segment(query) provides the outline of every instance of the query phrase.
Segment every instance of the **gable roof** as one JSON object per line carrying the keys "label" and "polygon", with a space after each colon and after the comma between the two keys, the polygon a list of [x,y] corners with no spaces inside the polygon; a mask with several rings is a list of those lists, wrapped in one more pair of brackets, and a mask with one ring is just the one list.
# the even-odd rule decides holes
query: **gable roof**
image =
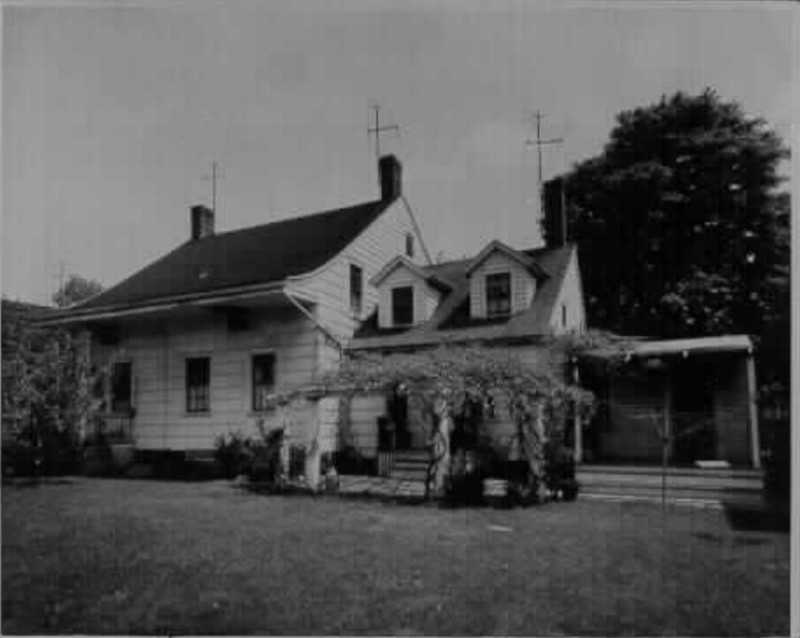
{"label": "gable roof", "polygon": [[403,255],[398,255],[387,264],[375,275],[371,278],[370,283],[374,286],[378,286],[396,269],[400,267],[404,267],[425,282],[441,291],[446,292],[451,290],[452,286],[445,280],[436,274],[431,272],[424,267],[419,266]]}
{"label": "gable roof", "polygon": [[188,241],[120,283],[73,308],[80,311],[98,308],[132,307],[177,296],[197,294],[248,285],[283,281],[286,277],[308,273],[323,265],[342,250],[391,205],[391,201],[377,200],[348,207],[217,234],[197,240]]}
{"label": "gable roof", "polygon": [[479,267],[489,256],[496,252],[501,252],[508,258],[515,261],[528,270],[538,279],[546,276],[546,272],[544,272],[534,259],[520,251],[516,250],[497,240],[492,240],[474,259],[469,265],[466,271],[466,276],[469,277],[475,269]]}
{"label": "gable roof", "polygon": [[467,274],[475,259],[465,259],[424,267],[423,270],[451,283],[453,290],[444,296],[430,320],[422,324],[405,329],[397,328],[381,329],[377,323],[377,313],[373,313],[358,329],[347,347],[351,350],[370,349],[385,349],[433,345],[446,341],[512,339],[544,336],[550,333],[549,322],[571,260],[577,248],[571,244],[557,248],[541,248],[519,252],[536,263],[546,276],[538,281],[536,293],[530,307],[523,312],[508,317],[488,319],[472,319],[469,314],[469,280]]}

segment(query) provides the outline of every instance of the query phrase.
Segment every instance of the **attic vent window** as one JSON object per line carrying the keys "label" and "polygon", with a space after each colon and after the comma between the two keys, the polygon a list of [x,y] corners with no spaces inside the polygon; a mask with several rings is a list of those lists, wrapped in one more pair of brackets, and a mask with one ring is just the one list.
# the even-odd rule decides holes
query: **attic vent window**
{"label": "attic vent window", "polygon": [[405,252],[408,257],[413,258],[415,250],[414,241],[414,236],[408,232],[405,237]]}
{"label": "attic vent window", "polygon": [[510,272],[490,274],[486,276],[486,295],[487,315],[490,317],[496,317],[510,314],[511,310],[511,289]]}
{"label": "attic vent window", "polygon": [[363,272],[362,268],[354,264],[350,264],[350,305],[352,313],[358,316],[361,314],[363,302]]}

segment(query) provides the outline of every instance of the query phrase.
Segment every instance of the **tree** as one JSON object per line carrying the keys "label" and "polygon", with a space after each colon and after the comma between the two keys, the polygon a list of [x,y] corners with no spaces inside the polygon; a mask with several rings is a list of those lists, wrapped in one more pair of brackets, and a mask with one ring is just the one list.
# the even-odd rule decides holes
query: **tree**
{"label": "tree", "polygon": [[655,104],[621,113],[602,154],[580,163],[564,177],[572,238],[579,244],[589,314],[595,326],[624,333],[666,336],[693,336],[731,332],[760,334],[765,324],[778,316],[788,297],[788,198],[775,191],[782,179],[777,170],[789,151],[761,119],[747,117],[736,103],[723,101],[709,88],[695,97],[680,92]]}
{"label": "tree", "polygon": [[84,278],[78,275],[70,274],[66,281],[52,297],[53,303],[62,308],[71,306],[79,302],[87,299],[103,291],[103,285],[96,281]]}
{"label": "tree", "polygon": [[76,466],[79,447],[86,429],[98,414],[100,403],[95,391],[104,372],[91,369],[89,339],[86,333],[74,334],[64,330],[36,326],[35,319],[53,310],[3,299],[2,330],[2,395],[4,472],[28,473],[33,472],[55,473],[73,470]]}

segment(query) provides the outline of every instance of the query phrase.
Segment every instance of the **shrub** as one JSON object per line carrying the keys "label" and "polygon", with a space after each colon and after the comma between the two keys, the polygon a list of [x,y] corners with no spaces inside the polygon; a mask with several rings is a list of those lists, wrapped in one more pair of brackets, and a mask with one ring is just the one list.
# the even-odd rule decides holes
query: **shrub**
{"label": "shrub", "polygon": [[372,475],[376,473],[376,469],[375,464],[372,460],[365,457],[353,446],[348,446],[343,449],[334,453],[333,460],[336,470],[339,474],[346,475]]}
{"label": "shrub", "polygon": [[227,434],[218,436],[215,441],[214,457],[219,469],[225,478],[231,479],[241,474],[246,473],[247,467],[252,458],[252,440],[239,432],[232,432]]}
{"label": "shrub", "polygon": [[576,479],[575,463],[573,451],[559,443],[545,445],[545,460],[544,483],[546,488],[553,494],[560,495],[567,501],[574,500],[577,496],[579,485]]}
{"label": "shrub", "polygon": [[291,445],[289,448],[289,465],[288,472],[289,478],[294,479],[305,477],[306,451],[304,447],[299,445]]}
{"label": "shrub", "polygon": [[268,431],[264,429],[263,424],[259,423],[260,440],[254,441],[250,447],[252,451],[252,459],[249,464],[247,472],[248,478],[253,482],[265,484],[272,487],[279,487],[285,483],[285,473],[283,465],[282,452],[284,437],[284,429],[278,428]]}

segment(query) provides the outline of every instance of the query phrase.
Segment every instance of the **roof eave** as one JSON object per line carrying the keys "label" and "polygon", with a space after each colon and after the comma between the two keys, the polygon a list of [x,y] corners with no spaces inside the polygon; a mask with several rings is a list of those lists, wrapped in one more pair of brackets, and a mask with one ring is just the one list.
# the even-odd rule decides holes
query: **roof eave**
{"label": "roof eave", "polygon": [[282,293],[286,284],[285,280],[276,282],[197,293],[172,296],[154,300],[146,300],[142,302],[130,304],[120,304],[88,309],[77,308],[51,317],[38,320],[35,322],[43,327],[86,323],[94,321],[137,316],[194,305],[209,305],[219,301],[230,301],[231,298],[252,296],[257,294]]}

